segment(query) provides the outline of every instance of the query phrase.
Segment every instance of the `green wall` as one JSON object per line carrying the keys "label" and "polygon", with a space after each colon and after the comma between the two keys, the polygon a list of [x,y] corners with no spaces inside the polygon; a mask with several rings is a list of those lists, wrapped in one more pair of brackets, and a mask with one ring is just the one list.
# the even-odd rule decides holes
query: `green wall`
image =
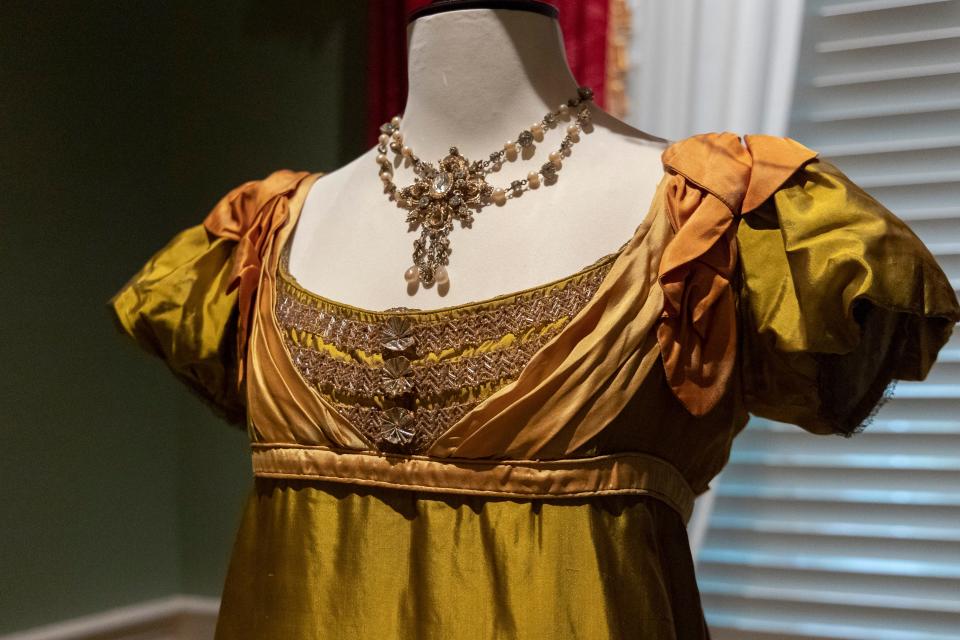
{"label": "green wall", "polygon": [[5,313],[0,313],[0,486],[5,496],[0,524],[0,634],[175,593],[219,595],[240,511],[252,482],[245,434],[222,423],[171,377],[164,367],[113,331],[104,303],[178,229],[198,223],[219,197],[235,185],[278,169],[331,170],[362,152],[365,2],[64,2],[52,7],[5,1],[0,12],[0,286]]}

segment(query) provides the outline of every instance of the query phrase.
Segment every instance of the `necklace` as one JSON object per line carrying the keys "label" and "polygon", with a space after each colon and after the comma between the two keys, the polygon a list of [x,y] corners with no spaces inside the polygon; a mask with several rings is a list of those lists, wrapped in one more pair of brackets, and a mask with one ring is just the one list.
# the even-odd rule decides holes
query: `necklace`
{"label": "necklace", "polygon": [[[555,180],[564,156],[568,155],[582,128],[590,122],[591,113],[587,105],[594,98],[590,87],[580,86],[577,95],[519,133],[516,141],[507,141],[503,148],[490,154],[487,160],[470,162],[452,145],[447,156],[437,162],[437,166],[421,160],[404,141],[400,128],[401,116],[396,116],[381,126],[376,158],[385,190],[398,206],[409,211],[405,221],[421,225],[421,236],[414,241],[413,265],[404,272],[406,282],[421,282],[426,285],[450,282],[445,266],[449,263],[450,245],[448,236],[456,219],[469,226],[473,221],[471,207],[478,209],[493,203],[500,205],[530,189],[537,189],[542,182],[550,184]],[[534,140],[541,140],[546,129],[557,127],[561,117],[573,116],[575,120],[568,127],[559,147],[537,171],[531,171],[524,180],[513,180],[507,188],[495,188],[487,182],[485,176],[499,169],[505,159],[514,160],[519,150],[534,146]],[[417,176],[413,184],[399,189],[393,180],[393,166],[386,154],[389,147],[396,155],[409,159]]]}

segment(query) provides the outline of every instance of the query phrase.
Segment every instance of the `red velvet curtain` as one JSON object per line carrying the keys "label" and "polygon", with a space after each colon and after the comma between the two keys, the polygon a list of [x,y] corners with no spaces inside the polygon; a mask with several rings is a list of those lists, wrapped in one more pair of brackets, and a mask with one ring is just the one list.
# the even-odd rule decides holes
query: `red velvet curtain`
{"label": "red velvet curtain", "polygon": [[[379,126],[403,109],[407,93],[406,29],[408,13],[417,8],[429,4],[429,0],[369,0],[368,72],[367,77],[367,144],[376,144]],[[596,105],[604,108],[607,73],[609,0],[545,0],[557,7],[568,59],[572,72],[579,83],[594,88]]]}

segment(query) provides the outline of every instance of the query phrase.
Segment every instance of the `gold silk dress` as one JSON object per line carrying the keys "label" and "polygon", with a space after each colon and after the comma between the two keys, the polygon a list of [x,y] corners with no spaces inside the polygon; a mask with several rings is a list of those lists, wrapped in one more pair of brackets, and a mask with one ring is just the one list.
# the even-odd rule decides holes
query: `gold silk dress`
{"label": "gold silk dress", "polygon": [[899,380],[924,380],[960,316],[957,294],[927,248],[903,222],[828,161],[790,137],[702,133],[670,144],[662,154],[664,173],[651,203],[639,203],[637,232],[618,250],[562,279],[481,301],[436,309],[365,310],[307,291],[288,271],[287,257],[306,192],[323,174],[282,170],[230,190],[199,225],[183,230],[153,256],[108,303],[119,330],[165,361],[177,377],[250,438],[254,480],[233,549],[216,632],[217,640],[398,639],[708,639],[686,529],[694,502],[728,461],[731,443],[752,414],[797,425],[813,434],[851,436],[864,428]]}

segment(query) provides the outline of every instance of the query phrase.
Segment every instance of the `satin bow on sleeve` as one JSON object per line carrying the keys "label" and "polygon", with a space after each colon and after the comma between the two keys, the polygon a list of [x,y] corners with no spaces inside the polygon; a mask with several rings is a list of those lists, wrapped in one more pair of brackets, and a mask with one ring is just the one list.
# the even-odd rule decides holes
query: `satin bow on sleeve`
{"label": "satin bow on sleeve", "polygon": [[763,203],[798,169],[819,154],[790,138],[764,135],[745,135],[745,148],[738,135],[729,132],[697,134],[667,147],[662,156],[663,166],[673,177],[666,194],[668,212],[676,234],[665,250],[659,269],[658,279],[664,292],[664,308],[657,334],[668,383],[673,392],[693,415],[704,415],[713,408],[724,393],[734,365],[737,344],[735,299],[731,281],[737,262],[736,224],[738,216],[748,213]]}
{"label": "satin bow on sleeve", "polygon": [[232,269],[227,287],[227,294],[237,290],[238,317],[237,324],[237,337],[238,387],[242,384],[249,332],[253,314],[253,306],[266,248],[270,239],[285,222],[289,213],[287,197],[310,172],[303,171],[278,170],[261,180],[251,181],[238,186],[223,197],[204,219],[203,224],[207,231],[215,236],[236,241]]}

